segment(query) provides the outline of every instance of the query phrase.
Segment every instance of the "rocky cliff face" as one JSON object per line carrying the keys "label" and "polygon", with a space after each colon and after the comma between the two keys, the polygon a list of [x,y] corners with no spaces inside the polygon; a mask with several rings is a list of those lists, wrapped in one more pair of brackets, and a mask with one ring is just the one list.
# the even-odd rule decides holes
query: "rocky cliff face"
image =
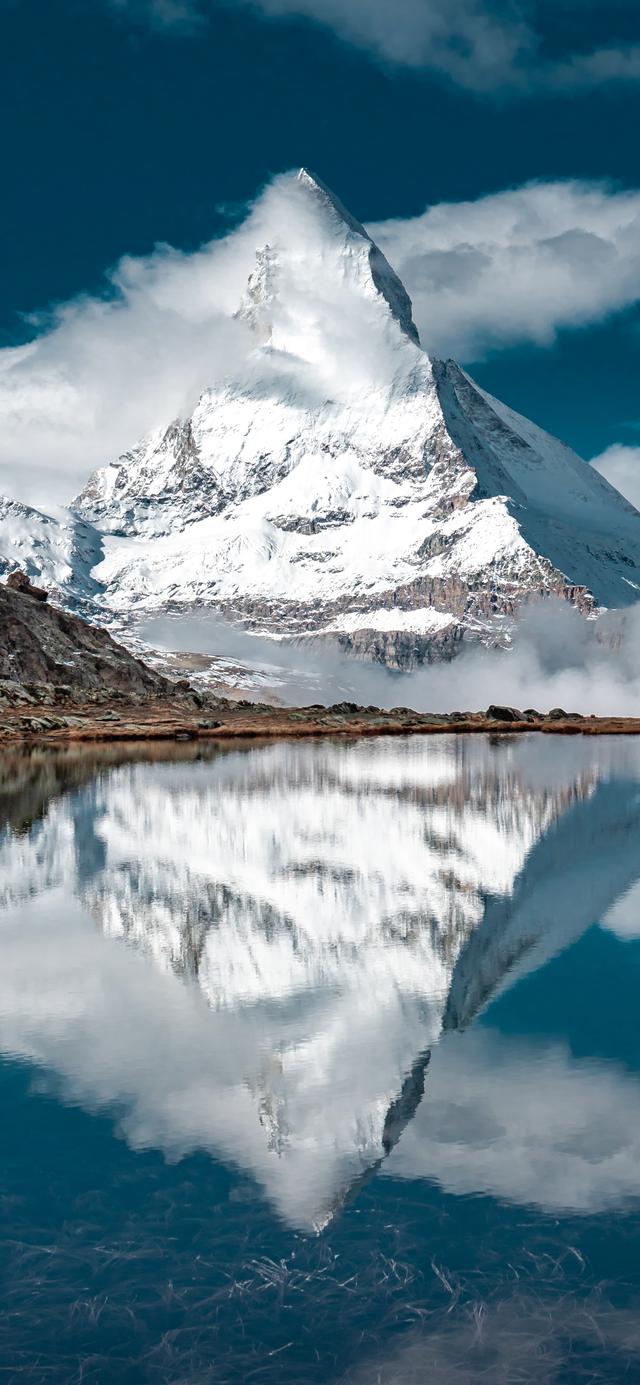
{"label": "rocky cliff face", "polygon": [[93,477],[75,501],[79,514],[112,536],[107,557],[92,574],[104,585],[106,607],[113,617],[205,606],[270,636],[337,640],[351,651],[400,668],[453,654],[463,639],[501,642],[518,607],[533,594],[558,594],[587,615],[599,606],[624,606],[638,599],[640,588],[640,516],[606,481],[566,447],[483,392],[454,362],[431,361],[419,344],[408,294],[366,232],[319,181],[304,172],[291,182],[296,212],[268,246],[260,248],[239,312],[255,341],[244,374],[205,391],[190,418],[175,420]]}
{"label": "rocky cliff face", "polygon": [[170,686],[165,679],[134,657],[105,631],[51,605],[45,589],[34,586],[24,574],[13,573],[5,585],[0,585],[0,679],[18,683],[53,683],[84,691],[101,688],[111,688],[132,695],[166,692]]}

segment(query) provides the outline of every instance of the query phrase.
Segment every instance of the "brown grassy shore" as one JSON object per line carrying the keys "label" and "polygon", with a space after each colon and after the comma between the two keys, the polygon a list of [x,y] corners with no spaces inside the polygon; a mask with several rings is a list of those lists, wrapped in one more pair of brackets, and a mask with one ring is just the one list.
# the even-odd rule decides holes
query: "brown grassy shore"
{"label": "brown grassy shore", "polygon": [[229,701],[184,690],[171,697],[150,695],[132,700],[114,691],[83,700],[82,696],[57,695],[51,685],[24,685],[10,689],[0,687],[0,745],[83,742],[106,743],[133,741],[224,741],[260,738],[351,737],[416,734],[492,734],[640,735],[640,717],[586,717],[557,708],[548,714],[493,705],[483,713],[455,712],[447,714],[420,713],[401,707],[387,711],[346,702],[327,707],[316,705],[293,708],[279,708],[259,703]]}

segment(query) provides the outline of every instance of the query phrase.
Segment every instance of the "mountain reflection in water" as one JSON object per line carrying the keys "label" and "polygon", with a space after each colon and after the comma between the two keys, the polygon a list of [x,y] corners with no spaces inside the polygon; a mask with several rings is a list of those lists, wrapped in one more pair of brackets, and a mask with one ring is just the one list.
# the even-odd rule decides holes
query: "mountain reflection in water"
{"label": "mountain reflection in water", "polygon": [[11,754],[2,758],[0,865],[0,1041],[3,1051],[54,1077],[64,1102],[115,1112],[120,1132],[132,1149],[157,1148],[173,1159],[201,1149],[256,1178],[286,1225],[320,1231],[373,1174],[434,1180],[450,1192],[482,1192],[547,1208],[595,1209],[618,1204],[636,1193],[640,1160],[640,1085],[626,1070],[575,1058],[560,1043],[512,1041],[472,1023],[493,999],[611,915],[613,926],[639,876],[640,764],[636,742],[526,739],[450,739],[273,745],[230,751],[138,751]]}

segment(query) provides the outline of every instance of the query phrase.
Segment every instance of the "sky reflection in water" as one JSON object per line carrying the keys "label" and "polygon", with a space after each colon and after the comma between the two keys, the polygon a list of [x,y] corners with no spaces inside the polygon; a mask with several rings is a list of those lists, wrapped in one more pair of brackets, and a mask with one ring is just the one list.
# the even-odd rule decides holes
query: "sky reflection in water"
{"label": "sky reflection in water", "polygon": [[0,1048],[6,1135],[0,1190],[7,1213],[4,1252],[10,1310],[0,1329],[0,1363],[10,1379],[53,1380],[463,1381],[487,1371],[490,1380],[616,1380],[640,1365],[636,1309],[640,1151],[640,1033],[635,1021],[640,955],[640,750],[634,740],[452,738],[280,745],[228,751],[96,751],[5,755],[0,763]]}

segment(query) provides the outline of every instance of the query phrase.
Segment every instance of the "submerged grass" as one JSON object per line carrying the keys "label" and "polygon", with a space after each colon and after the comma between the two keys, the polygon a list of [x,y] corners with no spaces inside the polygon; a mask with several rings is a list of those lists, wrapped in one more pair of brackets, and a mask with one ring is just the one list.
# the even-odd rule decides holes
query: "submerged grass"
{"label": "submerged grass", "polygon": [[[276,1223],[258,1196],[222,1197],[202,1159],[166,1171],[170,1186],[163,1187],[155,1160],[145,1158],[146,1173],[137,1181],[104,1188],[104,1193],[68,1198],[49,1208],[41,1226],[29,1221],[29,1199],[14,1199],[3,1247],[5,1278],[0,1334],[0,1381],[12,1385],[165,1382],[177,1385],[208,1383],[268,1385],[461,1385],[485,1380],[494,1385],[568,1385],[572,1382],[633,1380],[640,1372],[640,1315],[633,1281],[598,1279],[579,1241],[590,1223],[574,1224],[572,1240],[562,1222],[525,1220],[513,1210],[497,1222],[481,1199],[446,1200],[429,1187],[398,1189],[388,1180],[369,1186],[358,1205],[320,1237],[298,1236]],[[614,1231],[622,1247],[631,1234],[631,1219],[620,1218]]]}

